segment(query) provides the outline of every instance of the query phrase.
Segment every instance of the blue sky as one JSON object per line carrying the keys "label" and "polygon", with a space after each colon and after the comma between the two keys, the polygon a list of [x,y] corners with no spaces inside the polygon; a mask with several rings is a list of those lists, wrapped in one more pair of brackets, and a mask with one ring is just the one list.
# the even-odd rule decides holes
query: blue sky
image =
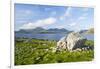
{"label": "blue sky", "polygon": [[16,31],[22,29],[33,29],[37,27],[42,27],[46,29],[53,28],[65,28],[65,29],[77,31],[85,29],[92,28],[94,24],[94,10],[93,8],[79,7],[62,6],[55,6],[45,5],[41,5],[25,4],[15,4],[15,29]]}

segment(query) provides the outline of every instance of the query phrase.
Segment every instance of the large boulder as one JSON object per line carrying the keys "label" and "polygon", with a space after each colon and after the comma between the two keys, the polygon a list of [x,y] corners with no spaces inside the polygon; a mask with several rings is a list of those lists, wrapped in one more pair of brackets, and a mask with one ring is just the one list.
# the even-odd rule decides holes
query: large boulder
{"label": "large boulder", "polygon": [[70,33],[66,36],[60,39],[57,43],[57,48],[58,50],[62,49],[66,49],[66,50],[70,51],[74,50],[78,48],[82,48],[82,45],[83,47],[85,40],[86,42],[86,38],[85,38],[82,36],[77,32],[72,32]]}
{"label": "large boulder", "polygon": [[69,34],[68,35],[66,40],[67,42],[67,48],[69,51],[74,50],[78,48],[82,48],[86,40],[86,38],[85,38],[78,33],[77,32],[73,32]]}
{"label": "large boulder", "polygon": [[67,40],[66,42],[67,37],[62,37],[57,43],[57,50],[67,49]]}

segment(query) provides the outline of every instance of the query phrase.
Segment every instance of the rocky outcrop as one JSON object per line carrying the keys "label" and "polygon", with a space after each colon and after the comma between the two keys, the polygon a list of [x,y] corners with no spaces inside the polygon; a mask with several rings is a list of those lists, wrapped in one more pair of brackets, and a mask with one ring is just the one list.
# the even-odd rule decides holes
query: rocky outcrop
{"label": "rocky outcrop", "polygon": [[84,44],[84,42],[87,40],[85,38],[80,35],[80,34],[76,32],[71,32],[73,33],[70,33],[66,36],[60,39],[57,43],[57,50],[65,49],[69,51],[70,51],[81,48]]}

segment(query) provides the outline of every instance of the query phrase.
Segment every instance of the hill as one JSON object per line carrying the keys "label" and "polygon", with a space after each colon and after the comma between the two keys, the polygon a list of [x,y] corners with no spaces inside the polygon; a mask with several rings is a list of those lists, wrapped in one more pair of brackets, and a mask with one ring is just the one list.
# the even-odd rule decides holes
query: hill
{"label": "hill", "polygon": [[48,34],[52,33],[50,34],[55,33],[67,33],[72,32],[63,28],[61,29],[55,28],[45,29],[41,27],[38,27],[34,29],[22,29],[18,31],[15,31],[15,33],[21,33],[30,34],[35,33],[33,34],[38,33],[43,34],[41,33],[45,34],[50,33]]}
{"label": "hill", "polygon": [[86,33],[93,34],[94,32],[94,28],[90,28]]}

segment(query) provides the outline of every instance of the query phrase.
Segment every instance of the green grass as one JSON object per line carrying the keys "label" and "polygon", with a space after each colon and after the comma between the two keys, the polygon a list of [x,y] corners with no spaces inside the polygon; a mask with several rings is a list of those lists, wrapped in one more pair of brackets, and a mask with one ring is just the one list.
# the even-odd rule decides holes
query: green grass
{"label": "green grass", "polygon": [[85,42],[86,47],[87,46],[94,46],[94,41],[88,40]]}
{"label": "green grass", "polygon": [[[94,51],[92,50],[77,52],[72,52],[64,51],[64,50],[60,52],[52,52],[52,51],[51,47],[55,47],[57,42],[52,40],[53,41],[45,40],[36,39],[32,39],[28,41],[25,40],[29,40],[27,38],[25,39],[26,38],[21,39],[23,38],[19,38],[15,40],[15,65],[23,65],[36,64],[40,64],[53,63],[72,62],[87,61],[91,61],[94,57]],[[89,40],[85,42],[85,45],[90,46],[94,46],[94,45],[93,41],[89,41]]]}

